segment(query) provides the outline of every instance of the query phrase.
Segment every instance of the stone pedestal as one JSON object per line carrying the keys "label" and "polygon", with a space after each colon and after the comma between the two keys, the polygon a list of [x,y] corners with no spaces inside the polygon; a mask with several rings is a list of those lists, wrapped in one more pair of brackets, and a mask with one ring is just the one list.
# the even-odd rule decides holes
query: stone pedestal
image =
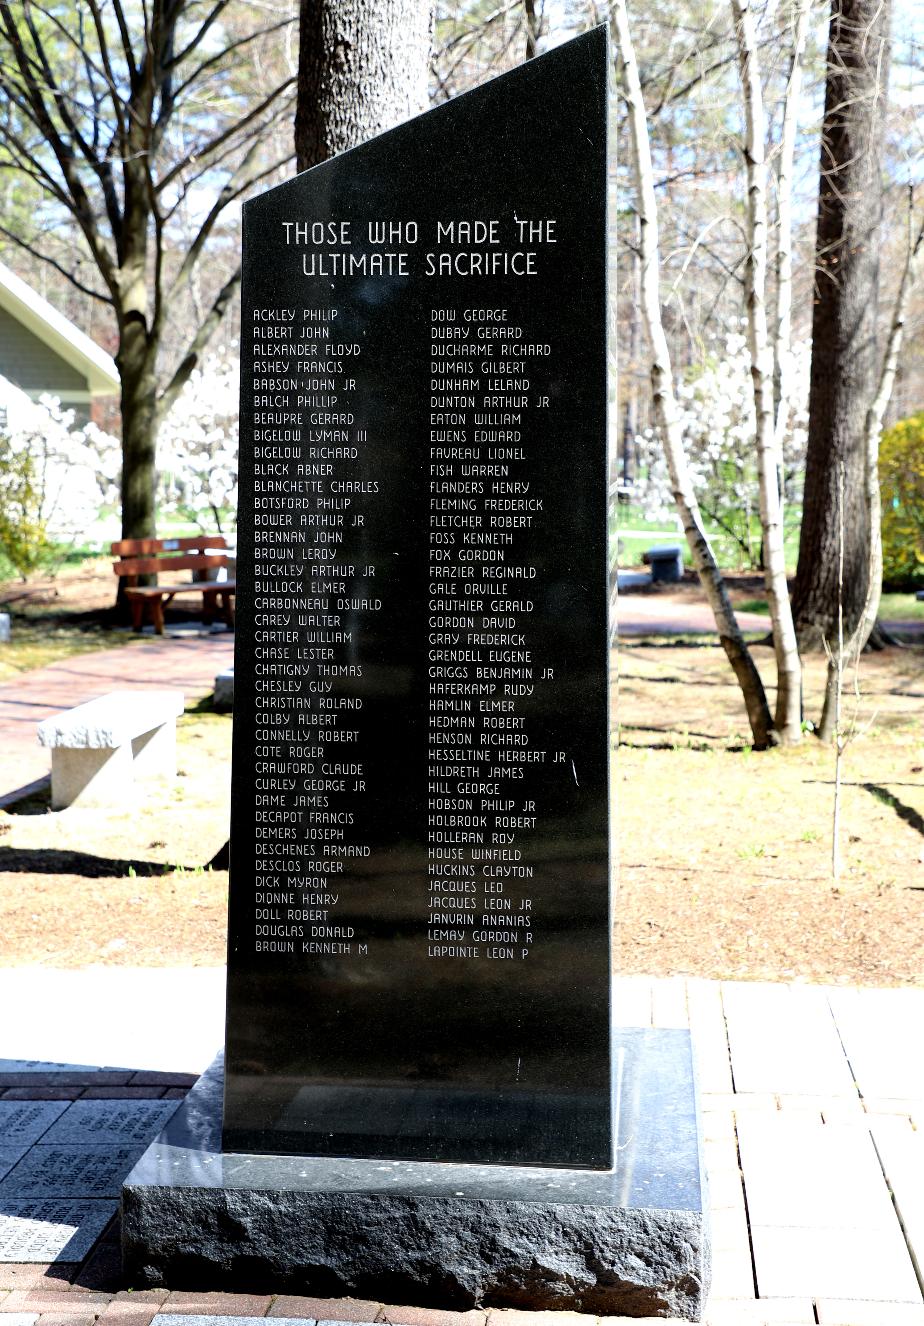
{"label": "stone pedestal", "polygon": [[175,779],[177,771],[176,744],[176,731],[175,722],[169,722],[139,735],[131,740],[132,768],[134,779],[142,781],[160,779]]}
{"label": "stone pedestal", "polygon": [[216,675],[215,680],[213,703],[216,710],[232,710],[234,703],[234,670],[233,666]]}
{"label": "stone pedestal", "polygon": [[118,806],[132,798],[134,791],[131,742],[110,748],[81,748],[55,747],[51,753],[51,807],[56,810],[63,809],[77,802],[86,807]]}
{"label": "stone pedestal", "polygon": [[702,1166],[689,1035],[679,1030],[621,1029],[614,1037],[617,1167],[608,1171],[220,1153],[222,1070],[217,1060],[127,1178],[122,1195],[123,1259],[129,1285],[198,1289],[228,1288],[341,1296],[455,1309],[484,1305],[581,1311],[593,1314],[700,1319],[708,1287],[709,1263]]}

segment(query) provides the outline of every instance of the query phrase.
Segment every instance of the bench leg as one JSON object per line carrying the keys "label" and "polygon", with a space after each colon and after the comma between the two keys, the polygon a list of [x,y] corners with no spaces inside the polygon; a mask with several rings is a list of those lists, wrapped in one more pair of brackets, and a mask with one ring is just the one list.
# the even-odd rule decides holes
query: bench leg
{"label": "bench leg", "polygon": [[104,806],[122,803],[131,795],[133,782],[132,757],[131,745],[127,743],[115,748],[78,748],[56,747],[52,749],[52,776],[51,801],[52,809],[58,810],[77,803],[81,806]]}
{"label": "bench leg", "polygon": [[220,600],[222,607],[222,615],[229,629],[234,629],[234,594],[229,592],[225,592],[220,595]]}
{"label": "bench leg", "polygon": [[171,720],[133,739],[131,743],[134,777],[139,780],[158,778],[176,778],[176,734],[175,719]]}
{"label": "bench leg", "polygon": [[131,609],[132,621],[132,627],[135,632],[139,632],[143,629],[144,602],[143,598],[137,597],[131,597],[129,600]]}
{"label": "bench leg", "polygon": [[164,621],[164,610],[163,599],[159,596],[152,596],[150,600],[151,604],[152,618],[156,634],[160,636],[164,635],[165,628]]}
{"label": "bench leg", "polygon": [[217,594],[215,590],[203,590],[203,607],[202,612],[203,620],[203,624],[208,625],[213,621],[215,614]]}

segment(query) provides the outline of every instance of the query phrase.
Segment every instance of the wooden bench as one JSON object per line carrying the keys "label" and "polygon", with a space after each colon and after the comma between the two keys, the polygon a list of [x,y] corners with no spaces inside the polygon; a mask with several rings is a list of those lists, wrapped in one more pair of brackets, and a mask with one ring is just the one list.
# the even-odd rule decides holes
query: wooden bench
{"label": "wooden bench", "polygon": [[[113,562],[114,573],[125,580],[125,593],[131,607],[133,629],[139,631],[143,628],[146,606],[150,608],[151,619],[158,635],[164,635],[164,607],[178,594],[201,593],[203,597],[203,620],[208,624],[219,614],[231,629],[234,625],[233,604],[236,582],[232,579],[218,580],[214,578],[221,569],[228,567],[227,543],[223,535],[201,535],[184,538],[121,540],[111,544],[111,552],[118,560]],[[193,580],[162,584],[138,585],[139,577],[192,570]]]}
{"label": "wooden bench", "polygon": [[118,805],[131,795],[136,780],[176,777],[176,719],[184,710],[184,696],[181,692],[138,689],[113,692],[47,718],[38,724],[39,744],[51,749],[52,809],[62,809],[79,800],[82,805]]}

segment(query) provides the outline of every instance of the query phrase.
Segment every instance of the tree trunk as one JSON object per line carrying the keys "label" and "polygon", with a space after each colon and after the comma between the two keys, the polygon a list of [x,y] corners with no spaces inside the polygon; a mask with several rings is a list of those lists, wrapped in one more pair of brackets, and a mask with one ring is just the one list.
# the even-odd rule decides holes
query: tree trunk
{"label": "tree trunk", "polygon": [[781,496],[782,452],[778,449],[773,410],[773,351],[768,333],[766,303],[768,248],[767,175],[765,152],[766,127],[758,58],[756,26],[750,0],[732,0],[746,121],[745,155],[748,187],[745,280],[749,350],[755,413],[762,547],[761,556],[770,613],[777,670],[775,726],[779,739],[788,745],[800,742],[802,731],[801,668],[786,578],[782,503]]}
{"label": "tree trunk", "polygon": [[123,370],[122,415],[122,479],[121,490],[122,512],[121,538],[156,538],[155,492],[156,488],[154,379],[152,373],[143,373],[137,383],[127,379]]}
{"label": "tree trunk", "polygon": [[623,376],[622,390],[624,408],[622,466],[622,483],[628,487],[633,483],[635,476],[635,453],[638,430],[638,368],[640,352],[640,328],[639,311],[641,300],[641,267],[639,249],[640,241],[638,221],[636,227],[636,246],[629,251],[632,274],[632,295],[629,311],[628,346],[628,370]]}
{"label": "tree trunk", "polygon": [[540,26],[540,19],[536,13],[535,0],[524,0],[524,12],[526,28],[525,59],[529,60],[535,57],[538,52],[538,42]]}
{"label": "tree trunk", "polygon": [[[121,383],[122,454],[121,487],[121,537],[125,539],[156,538],[156,492],[157,480],[156,457],[156,379],[148,336],[139,320],[123,328],[119,350],[116,357]],[[116,587],[116,606],[123,619],[128,621],[128,604],[125,578],[119,576]],[[154,575],[138,576],[138,585],[155,584]]]}
{"label": "tree trunk", "polygon": [[126,302],[136,305],[121,318],[120,344],[116,357],[121,383],[122,448],[121,504],[122,508],[122,538],[156,538],[156,485],[157,381],[150,334],[146,324],[143,287],[140,282],[134,297],[126,296]]}
{"label": "tree trunk", "polygon": [[[839,664],[842,675],[844,666],[856,666],[860,654],[869,641],[875,649],[896,642],[877,621],[882,587],[881,489],[879,479],[879,449],[883,420],[894,387],[911,293],[924,258],[924,221],[915,235],[910,232],[907,256],[895,303],[877,390],[867,412],[864,427],[865,459],[865,484],[864,489],[869,527],[867,590],[864,605],[846,651],[841,646]],[[836,738],[835,696],[837,669],[834,660],[829,658],[828,681],[818,735],[823,742]],[[909,202],[909,223],[913,215],[913,195]]]}
{"label": "tree trunk", "polygon": [[792,366],[791,326],[792,320],[792,182],[804,53],[806,43],[811,0],[795,0],[792,16],[793,42],[789,75],[783,105],[782,125],[777,172],[777,250],[776,257],[777,303],[774,333],[775,440],[778,457],[782,459],[791,406]]}
{"label": "tree trunk", "polygon": [[793,607],[801,649],[818,649],[835,634],[838,610],[838,473],[844,467],[844,625],[847,636],[855,631],[867,598],[869,527],[865,489],[865,419],[875,392],[878,369],[876,339],[879,262],[879,229],[882,207],[880,168],[884,93],[888,66],[889,0],[832,0],[821,150],[807,462],[799,556]]}
{"label": "tree trunk", "polygon": [[426,109],[432,14],[426,0],[378,0],[374,5],[361,0],[300,0],[300,38],[295,143],[299,172],[350,148]]}

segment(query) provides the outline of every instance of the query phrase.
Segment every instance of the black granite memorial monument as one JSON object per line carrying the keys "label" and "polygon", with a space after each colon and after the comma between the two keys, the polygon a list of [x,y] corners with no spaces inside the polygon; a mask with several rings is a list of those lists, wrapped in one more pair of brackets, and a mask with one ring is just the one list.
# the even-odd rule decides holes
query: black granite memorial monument
{"label": "black granite memorial monument", "polygon": [[[610,1167],[612,1157],[607,801],[606,356],[606,85],[600,34],[551,60],[514,73],[279,187],[245,206],[238,600],[224,1141],[228,1150]],[[509,108],[524,98],[538,106],[528,130]]]}
{"label": "black granite memorial monument", "polygon": [[125,1264],[146,1282],[233,1279],[237,1267],[270,1286],[459,1306],[482,1303],[697,1315],[705,1280],[699,1159],[688,1046],[682,1034],[612,1033],[608,801],[606,498],[607,338],[607,38],[599,28],[245,204],[238,588],[226,1055],[125,1186]]}

